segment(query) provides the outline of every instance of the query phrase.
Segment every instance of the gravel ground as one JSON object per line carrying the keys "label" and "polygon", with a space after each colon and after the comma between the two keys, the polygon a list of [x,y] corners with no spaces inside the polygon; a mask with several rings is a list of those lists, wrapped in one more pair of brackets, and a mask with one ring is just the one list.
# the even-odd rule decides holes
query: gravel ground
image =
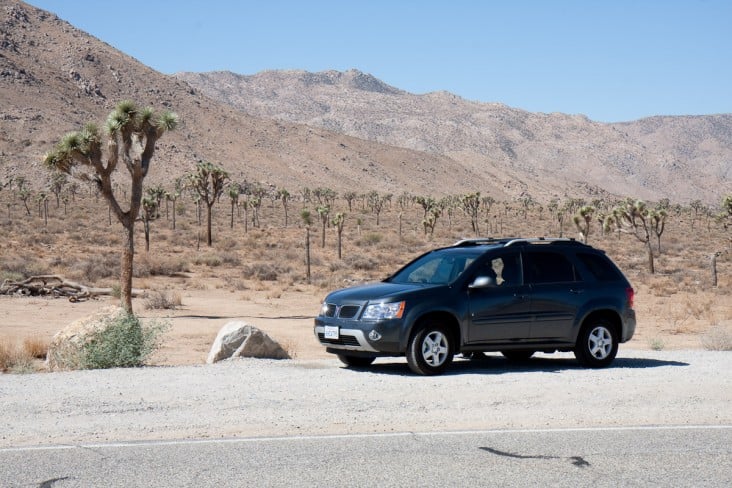
{"label": "gravel ground", "polygon": [[0,375],[0,396],[3,412],[0,430],[0,448],[99,442],[195,438],[246,437],[485,429],[561,428],[611,426],[680,425],[732,425],[732,355],[728,352],[688,351],[621,351],[612,368],[597,370],[581,369],[570,354],[539,355],[528,363],[512,364],[497,355],[475,362],[457,359],[447,374],[436,377],[420,377],[410,374],[403,359],[381,358],[368,370],[348,370],[336,360],[236,360],[212,365],[85,371],[24,375]]}

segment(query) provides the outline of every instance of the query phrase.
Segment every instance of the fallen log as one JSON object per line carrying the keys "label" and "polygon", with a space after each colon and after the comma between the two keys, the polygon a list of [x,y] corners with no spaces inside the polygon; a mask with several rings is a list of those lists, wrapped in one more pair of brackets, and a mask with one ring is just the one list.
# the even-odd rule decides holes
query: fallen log
{"label": "fallen log", "polygon": [[[74,302],[87,299],[96,296],[105,295],[110,296],[114,294],[114,288],[104,288],[90,287],[67,279],[58,275],[36,275],[21,281],[15,281],[5,280],[0,287],[0,295],[43,296],[68,297],[70,301]],[[132,297],[143,296],[146,291],[139,289],[132,289]]]}

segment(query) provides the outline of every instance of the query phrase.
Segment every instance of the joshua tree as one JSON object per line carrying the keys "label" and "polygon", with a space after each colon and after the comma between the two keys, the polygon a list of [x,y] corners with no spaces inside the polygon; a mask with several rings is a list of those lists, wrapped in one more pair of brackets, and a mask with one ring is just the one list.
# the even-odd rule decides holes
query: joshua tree
{"label": "joshua tree", "polygon": [[28,204],[28,200],[31,196],[31,192],[28,188],[21,184],[18,191],[18,198],[23,202],[27,215],[30,216],[31,214]]}
{"label": "joshua tree", "polygon": [[353,191],[348,191],[343,194],[343,199],[347,202],[349,211],[350,213],[352,210],[352,205],[353,201],[357,198],[357,193]]}
{"label": "joshua tree", "polygon": [[[83,179],[94,181],[97,188],[108,202],[113,212],[124,228],[125,236],[122,253],[120,286],[121,304],[128,312],[132,314],[132,277],[134,253],[134,225],[141,207],[143,179],[147,176],[157,140],[166,132],[175,128],[177,124],[177,116],[170,112],[164,112],[158,115],[150,108],[140,109],[131,101],[124,101],[119,103],[107,119],[105,127],[108,137],[106,159],[103,154],[102,134],[96,125],[88,124],[80,131],[67,134],[44,159],[47,166]],[[125,165],[131,177],[131,187],[128,211],[123,210],[115,196],[112,186],[112,176],[119,162]]]}
{"label": "joshua tree", "polygon": [[615,221],[619,231],[625,231],[634,235],[640,241],[646,245],[648,256],[648,267],[651,274],[655,273],[654,259],[653,252],[651,245],[650,228],[651,213],[647,207],[646,203],[640,200],[633,201],[632,199],[628,199],[619,207],[615,211],[617,218]]}
{"label": "joshua tree", "polygon": [[229,177],[228,173],[222,168],[217,166],[212,163],[204,161],[197,163],[196,170],[187,174],[188,187],[192,188],[206,205],[207,227],[207,245],[212,247],[212,208],[223,192],[224,186]]}
{"label": "joshua tree", "polygon": [[372,212],[376,215],[376,222],[377,228],[380,224],[380,214],[382,211],[386,200],[379,195],[375,190],[368,193],[367,200],[368,206]]}
{"label": "joshua tree", "polygon": [[311,268],[310,245],[310,228],[312,224],[312,217],[310,211],[306,209],[303,209],[300,214],[306,229],[305,252],[306,250],[306,278],[308,283],[312,282],[311,281]]}
{"label": "joshua tree", "polygon": [[282,203],[284,211],[285,219],[285,227],[288,227],[288,208],[291,197],[290,193],[286,189],[282,188],[277,193],[279,199]]}
{"label": "joshua tree", "polygon": [[426,236],[429,230],[429,235],[433,235],[435,226],[438,219],[441,215],[442,209],[437,205],[433,205],[429,210],[429,212],[425,218],[422,223],[423,223],[425,234]]}
{"label": "joshua tree", "polygon": [[316,210],[320,218],[322,226],[321,247],[325,248],[325,240],[326,226],[328,222],[328,218],[330,213],[330,207],[327,205],[318,206]]}
{"label": "joshua tree", "polygon": [[583,243],[587,244],[591,229],[591,224],[595,209],[594,207],[585,205],[581,207],[573,218],[573,221],[579,232],[580,238]]}
{"label": "joshua tree", "polygon": [[460,204],[464,212],[469,216],[473,233],[477,236],[480,234],[479,227],[478,216],[481,203],[480,192],[475,192],[464,195],[460,197]]}
{"label": "joshua tree", "polygon": [[230,199],[231,206],[230,219],[230,228],[234,228],[234,211],[238,204],[239,200],[239,196],[241,192],[241,186],[237,183],[233,183],[229,185],[227,190],[227,194]]}
{"label": "joshua tree", "polygon": [[149,252],[150,244],[150,222],[158,218],[159,216],[157,200],[154,193],[154,190],[148,189],[147,194],[141,199],[142,213],[141,220],[143,221],[143,225],[145,238],[145,248],[146,252]]}
{"label": "joshua tree", "polygon": [[332,220],[332,224],[336,227],[337,233],[337,243],[338,259],[342,259],[342,234],[344,226],[345,220],[345,215],[340,212],[336,214]]}
{"label": "joshua tree", "polygon": [[48,187],[51,192],[55,195],[56,201],[56,208],[59,208],[60,204],[60,196],[62,192],[68,181],[67,174],[63,173],[52,173],[49,180]]}
{"label": "joshua tree", "polygon": [[665,223],[668,216],[667,210],[660,206],[649,212],[649,219],[651,227],[656,237],[657,241],[657,245],[658,253],[661,254],[661,237],[665,229]]}

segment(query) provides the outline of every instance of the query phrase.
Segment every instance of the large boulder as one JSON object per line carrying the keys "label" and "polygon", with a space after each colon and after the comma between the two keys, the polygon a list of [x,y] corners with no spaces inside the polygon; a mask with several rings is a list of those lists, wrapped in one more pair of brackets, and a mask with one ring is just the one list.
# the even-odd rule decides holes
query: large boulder
{"label": "large boulder", "polygon": [[53,337],[46,356],[46,365],[49,370],[59,370],[78,369],[81,350],[91,339],[93,335],[108,326],[112,319],[122,313],[122,308],[117,306],[109,306],[103,308],[91,315],[74,321],[56,333]]}
{"label": "large boulder", "polygon": [[211,364],[225,359],[239,357],[246,357],[276,359],[290,359],[289,355],[282,346],[259,329],[242,321],[233,321],[225,324],[220,330],[212,346],[207,359],[207,363]]}

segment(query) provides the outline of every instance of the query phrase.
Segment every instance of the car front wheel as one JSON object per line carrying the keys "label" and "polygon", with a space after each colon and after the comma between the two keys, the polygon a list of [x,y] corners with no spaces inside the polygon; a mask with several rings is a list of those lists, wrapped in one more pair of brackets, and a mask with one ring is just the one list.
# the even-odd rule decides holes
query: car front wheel
{"label": "car front wheel", "polygon": [[603,320],[587,323],[581,330],[574,351],[575,356],[580,363],[585,366],[596,368],[608,366],[614,359],[618,350],[618,341],[614,326],[609,321]]}
{"label": "car front wheel", "polygon": [[454,346],[452,337],[448,329],[439,323],[429,322],[414,334],[409,343],[406,354],[409,367],[414,372],[421,375],[434,375],[442,373],[449,366],[452,361],[454,353]]}

